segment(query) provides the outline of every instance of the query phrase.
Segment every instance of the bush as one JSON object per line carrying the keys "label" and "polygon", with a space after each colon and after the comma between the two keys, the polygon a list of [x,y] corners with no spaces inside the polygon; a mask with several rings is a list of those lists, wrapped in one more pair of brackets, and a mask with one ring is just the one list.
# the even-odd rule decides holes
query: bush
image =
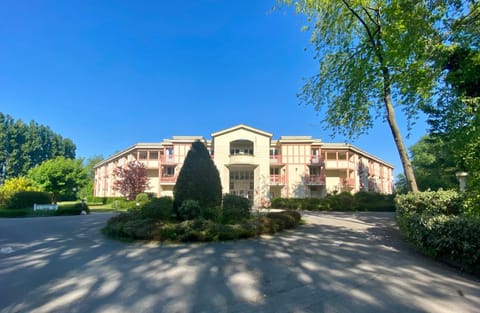
{"label": "bush", "polygon": [[436,192],[431,191],[416,193],[411,193],[404,195],[398,195],[395,199],[397,211],[397,222],[404,238],[412,243],[426,253],[434,257],[443,258],[447,259],[466,267],[476,267],[479,271],[480,263],[480,218],[476,217],[471,217],[461,214],[461,196],[455,191],[450,190],[448,191],[440,190]]}
{"label": "bush", "polygon": [[201,208],[199,202],[195,200],[185,200],[178,209],[178,213],[177,213],[179,220],[188,220],[197,218],[201,217]]}
{"label": "bush", "polygon": [[222,219],[224,223],[231,223],[240,222],[249,218],[250,216],[250,202],[247,198],[231,194],[228,194],[223,196],[223,202]]}
{"label": "bush", "polygon": [[54,215],[60,216],[63,215],[80,215],[83,210],[87,213],[89,213],[89,209],[87,204],[78,202],[77,203],[71,204],[64,204],[59,206],[58,210],[54,211]]}
{"label": "bush", "polygon": [[396,211],[402,215],[416,213],[441,214],[451,215],[452,214],[459,214],[462,210],[462,197],[456,190],[443,190],[441,189],[437,191],[429,191],[414,193],[410,193],[402,195],[397,195],[395,198]]}
{"label": "bush", "polygon": [[354,209],[360,211],[389,211],[394,212],[395,208],[394,195],[388,195],[372,192],[359,191],[353,195]]}
{"label": "bush", "polygon": [[171,220],[174,213],[173,210],[173,199],[170,197],[163,197],[159,198],[153,198],[144,203],[140,206],[140,210],[141,214],[144,218],[149,218],[155,220]]}
{"label": "bush", "polygon": [[140,203],[144,203],[148,202],[151,198],[147,193],[142,193],[138,194],[135,198],[135,201]]}
{"label": "bush", "polygon": [[385,195],[377,193],[367,192],[359,192],[352,196],[349,192],[343,192],[339,194],[330,194],[323,198],[306,198],[302,199],[296,198],[276,198],[272,200],[272,208],[295,210],[295,209],[319,211],[395,211],[394,197],[391,195]]}
{"label": "bush", "polygon": [[8,209],[17,209],[32,208],[34,204],[51,204],[51,195],[45,192],[31,191],[22,191],[14,194],[7,201],[5,207]]}

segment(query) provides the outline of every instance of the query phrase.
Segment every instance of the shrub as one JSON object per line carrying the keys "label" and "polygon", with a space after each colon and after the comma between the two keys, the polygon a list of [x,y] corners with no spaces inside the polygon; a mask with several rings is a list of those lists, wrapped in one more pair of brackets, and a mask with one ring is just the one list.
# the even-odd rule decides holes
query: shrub
{"label": "shrub", "polygon": [[353,195],[353,200],[354,204],[353,205],[355,210],[364,211],[395,211],[394,195],[385,195],[380,193],[360,191]]}
{"label": "shrub", "polygon": [[83,210],[85,210],[85,212],[89,213],[89,209],[87,204],[78,202],[77,203],[71,204],[63,204],[59,206],[58,210],[54,211],[54,215],[60,216],[61,215],[80,215]]}
{"label": "shrub", "polygon": [[395,199],[397,211],[397,222],[404,238],[425,252],[434,257],[445,258],[453,261],[463,266],[480,266],[480,222],[480,218],[467,216],[456,213],[461,212],[461,196],[455,191],[448,191],[440,190],[436,192],[429,191],[412,194],[398,195]]}
{"label": "shrub", "polygon": [[141,215],[145,218],[150,218],[154,220],[168,220],[172,219],[173,211],[173,199],[170,197],[162,197],[160,198],[153,198],[142,204],[140,208]]}
{"label": "shrub", "polygon": [[250,217],[250,202],[247,198],[231,194],[228,194],[223,196],[223,202],[222,219],[224,223],[229,223],[240,222]]}
{"label": "shrub", "polygon": [[222,198],[222,188],[219,174],[217,169],[210,156],[208,151],[202,142],[196,140],[192,145],[186,157],[174,188],[174,207],[177,212],[186,200],[196,200],[201,207],[206,208],[211,208],[220,207]]}
{"label": "shrub", "polygon": [[8,209],[17,209],[32,208],[34,204],[47,204],[51,203],[51,195],[45,192],[31,191],[22,191],[14,194],[10,197],[6,203],[5,207]]}
{"label": "shrub", "polygon": [[141,193],[137,195],[136,194],[135,201],[141,203],[145,203],[149,201],[151,197],[146,193]]}
{"label": "shrub", "polygon": [[177,215],[180,220],[188,220],[197,218],[201,217],[201,208],[199,202],[195,200],[187,200],[183,201],[180,207],[179,207]]}

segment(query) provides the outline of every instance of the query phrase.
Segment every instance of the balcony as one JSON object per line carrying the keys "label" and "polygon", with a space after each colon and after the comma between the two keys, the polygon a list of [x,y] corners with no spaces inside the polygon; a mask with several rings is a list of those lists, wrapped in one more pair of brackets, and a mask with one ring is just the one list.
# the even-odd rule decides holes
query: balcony
{"label": "balcony", "polygon": [[324,175],[307,175],[305,178],[306,184],[309,185],[325,185],[326,183],[326,176]]}
{"label": "balcony", "polygon": [[285,185],[285,176],[281,175],[270,175],[270,185]]}
{"label": "balcony", "polygon": [[280,155],[270,155],[270,164],[275,165],[281,165],[283,164],[282,160],[282,156]]}
{"label": "balcony", "polygon": [[174,155],[165,155],[161,156],[161,163],[166,164],[172,164],[176,163],[175,160]]}
{"label": "balcony", "polygon": [[245,164],[250,165],[256,165],[255,162],[255,156],[252,154],[244,154],[240,153],[238,154],[234,154],[230,155],[229,160],[229,164],[232,165],[241,165]]}
{"label": "balcony", "polygon": [[326,163],[326,168],[331,169],[348,169],[355,170],[355,163],[351,161],[343,160],[328,160],[324,163]]}
{"label": "balcony", "polygon": [[352,187],[352,188],[356,187],[356,182],[355,178],[344,178],[342,182],[344,187]]}
{"label": "balcony", "polygon": [[322,157],[315,155],[314,154],[311,158],[310,162],[311,164],[309,165],[316,166],[320,166],[324,165],[324,159]]}
{"label": "balcony", "polygon": [[160,179],[160,183],[163,184],[175,184],[177,179],[177,176],[175,175],[169,175],[167,176],[161,176]]}

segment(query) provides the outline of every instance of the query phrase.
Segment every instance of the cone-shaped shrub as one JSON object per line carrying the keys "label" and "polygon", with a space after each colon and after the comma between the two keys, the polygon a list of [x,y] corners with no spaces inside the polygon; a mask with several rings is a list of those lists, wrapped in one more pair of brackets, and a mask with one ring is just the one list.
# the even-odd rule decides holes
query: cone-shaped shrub
{"label": "cone-shaped shrub", "polygon": [[220,207],[222,196],[222,187],[218,171],[210,156],[208,151],[202,142],[198,141],[193,143],[191,148],[187,155],[174,188],[174,206],[177,213],[184,200],[196,200],[199,204],[201,208],[211,208]]}

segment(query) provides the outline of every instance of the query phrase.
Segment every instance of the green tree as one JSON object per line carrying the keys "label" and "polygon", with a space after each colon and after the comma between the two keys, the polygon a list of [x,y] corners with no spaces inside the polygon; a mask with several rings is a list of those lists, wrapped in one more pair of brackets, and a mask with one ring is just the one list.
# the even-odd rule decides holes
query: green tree
{"label": "green tree", "polygon": [[448,189],[456,188],[458,185],[455,174],[458,170],[452,147],[440,137],[427,135],[423,137],[414,145],[410,149],[412,162],[419,189],[425,192],[427,189],[438,190],[439,188]]}
{"label": "green tree", "polygon": [[199,141],[197,141],[192,144],[191,148],[186,157],[174,188],[174,206],[177,211],[181,207],[183,202],[187,200],[196,200],[202,209],[219,207],[221,205],[222,193],[222,188],[219,173],[209,154],[204,144]]}
{"label": "green tree", "polygon": [[314,106],[317,111],[326,108],[324,122],[335,131],[351,138],[364,133],[372,127],[374,119],[381,117],[388,122],[402,163],[409,190],[414,191],[418,190],[414,173],[405,145],[396,120],[395,107],[400,108],[407,116],[409,129],[419,111],[431,101],[434,89],[441,70],[432,65],[431,57],[442,40],[442,22],[446,17],[446,13],[463,9],[454,5],[449,6],[450,1],[424,1],[404,0],[392,1],[380,0],[376,1],[354,0],[305,0],[297,1],[285,0],[280,2],[296,5],[296,11],[308,15],[313,27],[312,41],[320,64],[319,73],[308,80],[302,90],[300,99],[302,103]]}
{"label": "green tree", "polygon": [[443,71],[442,84],[438,92],[439,100],[435,106],[427,107],[426,112],[430,115],[431,135],[439,138],[448,144],[455,160],[458,170],[465,170],[469,172],[469,177],[467,187],[467,197],[470,209],[480,214],[480,159],[478,155],[480,148],[480,3],[476,1],[468,1],[469,6],[462,11],[462,13],[449,19],[446,26],[449,35],[443,45],[438,48],[439,52],[436,56],[436,66]]}
{"label": "green tree", "polygon": [[132,161],[127,163],[126,167],[121,166],[117,167],[114,171],[116,178],[113,189],[118,191],[125,196],[127,200],[134,200],[138,194],[143,193],[147,189],[149,184],[148,181],[146,166],[142,163],[137,161]]}
{"label": "green tree", "polygon": [[79,192],[80,197],[93,196],[94,186],[95,171],[94,166],[100,162],[104,160],[103,156],[97,155],[95,155],[85,160],[83,160],[84,167],[87,174],[87,182],[86,184]]}
{"label": "green tree", "polygon": [[86,183],[87,179],[87,174],[82,164],[81,160],[68,159],[64,157],[57,157],[54,159],[48,160],[37,166],[29,171],[28,177],[33,180],[35,185],[40,187],[44,191],[52,193],[52,202],[55,203],[59,200],[63,199],[68,200],[76,198],[76,191],[83,187]]}
{"label": "green tree", "polygon": [[48,127],[40,125],[33,121],[27,124],[20,120],[14,120],[11,116],[0,113],[0,185],[5,179],[19,176],[26,175],[30,169],[40,164],[44,161],[60,156],[74,159],[76,147],[70,139],[66,139],[55,133]]}

